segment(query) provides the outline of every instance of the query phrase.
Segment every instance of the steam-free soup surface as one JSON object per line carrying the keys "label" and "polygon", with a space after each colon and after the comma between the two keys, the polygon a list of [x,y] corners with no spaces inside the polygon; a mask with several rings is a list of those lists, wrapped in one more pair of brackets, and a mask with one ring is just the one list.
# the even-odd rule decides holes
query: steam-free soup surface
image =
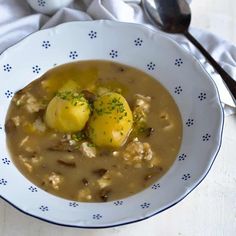
{"label": "steam-free soup surface", "polygon": [[71,200],[92,202],[109,201],[126,197],[141,191],[154,183],[171,167],[179,151],[182,135],[182,123],[180,113],[177,106],[169,93],[161,84],[145,73],[128,66],[106,61],[81,61],[60,66],[51,70],[15,94],[10,105],[5,125],[8,146],[13,160],[18,169],[32,182],[37,186],[52,194]]}

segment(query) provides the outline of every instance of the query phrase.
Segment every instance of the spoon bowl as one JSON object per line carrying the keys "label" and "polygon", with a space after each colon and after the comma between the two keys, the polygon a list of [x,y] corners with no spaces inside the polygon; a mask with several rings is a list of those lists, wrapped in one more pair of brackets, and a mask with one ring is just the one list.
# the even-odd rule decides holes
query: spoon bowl
{"label": "spoon bowl", "polygon": [[150,21],[154,24],[155,24],[162,30],[169,33],[183,33],[188,30],[191,20],[191,10],[188,3],[186,1],[180,0],[144,0],[143,3],[144,10]]}

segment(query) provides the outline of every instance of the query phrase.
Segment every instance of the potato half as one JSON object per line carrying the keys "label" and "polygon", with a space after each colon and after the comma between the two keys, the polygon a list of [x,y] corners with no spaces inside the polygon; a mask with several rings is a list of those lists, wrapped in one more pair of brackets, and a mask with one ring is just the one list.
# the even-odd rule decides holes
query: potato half
{"label": "potato half", "polygon": [[76,92],[68,91],[64,91],[58,93],[49,103],[47,107],[45,118],[46,124],[51,128],[56,130],[60,132],[74,132],[82,130],[85,126],[89,118],[90,114],[90,108],[87,100],[80,94]]}
{"label": "potato half", "polygon": [[89,136],[93,143],[97,146],[103,146],[116,148],[122,146],[125,142],[131,130],[132,130],[133,118],[131,110],[125,98],[121,94],[110,92],[103,95],[96,100],[94,104],[94,111],[92,116],[89,122]]}

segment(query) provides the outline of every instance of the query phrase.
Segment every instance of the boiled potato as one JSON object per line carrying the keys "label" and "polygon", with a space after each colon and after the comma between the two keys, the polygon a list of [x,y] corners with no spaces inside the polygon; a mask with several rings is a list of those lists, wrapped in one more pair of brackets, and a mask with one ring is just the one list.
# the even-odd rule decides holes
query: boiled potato
{"label": "boiled potato", "polygon": [[132,113],[130,109],[129,105],[123,96],[117,93],[110,92],[103,95],[96,100],[94,104],[94,111],[92,116],[89,122],[89,136],[92,142],[97,146],[115,147],[119,147],[123,145],[132,129],[133,119]]}
{"label": "boiled potato", "polygon": [[90,114],[90,110],[88,102],[82,95],[76,92],[72,91],[66,91],[62,90],[64,91],[58,93],[49,103],[47,107],[45,118],[46,124],[51,128],[56,130],[60,132],[74,132],[82,130],[87,122],[89,118]]}

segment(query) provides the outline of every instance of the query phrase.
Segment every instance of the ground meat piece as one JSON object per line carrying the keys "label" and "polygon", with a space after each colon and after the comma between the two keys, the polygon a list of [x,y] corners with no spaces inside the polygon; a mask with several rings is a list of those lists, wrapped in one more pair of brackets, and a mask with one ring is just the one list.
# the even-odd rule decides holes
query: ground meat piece
{"label": "ground meat piece", "polygon": [[97,182],[100,188],[102,189],[106,187],[111,185],[111,178],[108,176],[104,175],[103,177],[97,180]]}
{"label": "ground meat piece", "polygon": [[146,127],[147,119],[147,115],[150,109],[150,107],[151,97],[147,96],[139,95],[141,94],[136,94],[135,97],[135,104],[133,109],[134,125],[134,129],[136,129],[138,131]]}
{"label": "ground meat piece", "polygon": [[114,178],[118,178],[116,177],[122,178],[123,176],[121,172],[113,170],[107,170],[102,176],[102,177],[97,180],[98,186],[99,184],[100,189],[103,189],[111,185],[112,183],[112,179]]}
{"label": "ground meat piece", "polygon": [[153,153],[151,149],[150,144],[146,143],[143,143],[143,159],[146,160],[151,160],[153,156]]}
{"label": "ground meat piece", "polygon": [[96,148],[94,146],[90,146],[92,145],[88,142],[83,142],[80,146],[80,150],[85,157],[91,158],[96,157]]}
{"label": "ground meat piece", "polygon": [[[147,143],[143,143],[138,140],[138,138],[135,138],[133,141],[128,144],[123,154],[123,158],[130,164],[135,164],[144,160],[149,161],[152,159],[153,155],[153,153],[149,144]],[[138,165],[137,168],[139,168]]]}
{"label": "ground meat piece", "polygon": [[[100,188],[101,189],[105,188],[110,185],[111,185],[111,172],[107,170],[103,169],[106,170],[102,173],[101,178],[98,179],[97,182]],[[101,170],[103,170],[102,168]]]}
{"label": "ground meat piece", "polygon": [[161,162],[160,158],[157,156],[156,156],[152,158],[148,164],[148,168],[152,168],[157,167],[162,168],[160,166]]}
{"label": "ground meat piece", "polygon": [[135,104],[135,108],[139,108],[137,107],[141,108],[144,113],[148,113],[150,109],[150,107],[151,97],[149,96],[145,96],[138,94],[136,94],[135,97],[136,99]]}
{"label": "ground meat piece", "polygon": [[17,106],[19,106],[24,105],[27,111],[31,113],[38,112],[41,110],[46,108],[46,105],[41,102],[40,102],[30,93],[29,92],[23,93],[23,91],[22,91],[18,93],[14,99],[15,102]]}
{"label": "ground meat piece", "polygon": [[14,122],[14,123],[17,128],[20,124],[21,122],[21,120],[22,120],[20,116],[17,116],[10,119]]}
{"label": "ground meat piece", "polygon": [[54,189],[58,190],[60,186],[60,185],[63,181],[64,178],[61,175],[54,172],[53,172],[48,176],[46,176],[45,181],[47,184],[51,185]]}
{"label": "ground meat piece", "polygon": [[38,131],[41,132],[45,132],[46,130],[46,126],[44,122],[43,122],[41,118],[37,118],[33,124],[34,128]]}
{"label": "ground meat piece", "polygon": [[24,156],[20,154],[18,157],[19,159],[23,164],[29,172],[32,172],[34,167],[39,165],[43,159],[43,157],[38,155],[35,153],[32,153],[28,154],[24,155]]}
{"label": "ground meat piece", "polygon": [[20,106],[25,104],[27,97],[26,93],[25,93],[21,90],[19,91],[18,91],[13,99],[14,103],[15,101],[16,106]]}
{"label": "ground meat piece", "polygon": [[38,101],[37,100],[34,96],[29,93],[28,92],[28,97],[26,101],[26,105],[25,105],[27,110],[31,113],[38,112],[43,109],[45,109],[45,105],[44,105]]}
{"label": "ground meat piece", "polygon": [[85,200],[90,200],[92,199],[91,190],[87,187],[84,188],[80,190],[79,189],[78,196],[78,200],[82,201]]}

